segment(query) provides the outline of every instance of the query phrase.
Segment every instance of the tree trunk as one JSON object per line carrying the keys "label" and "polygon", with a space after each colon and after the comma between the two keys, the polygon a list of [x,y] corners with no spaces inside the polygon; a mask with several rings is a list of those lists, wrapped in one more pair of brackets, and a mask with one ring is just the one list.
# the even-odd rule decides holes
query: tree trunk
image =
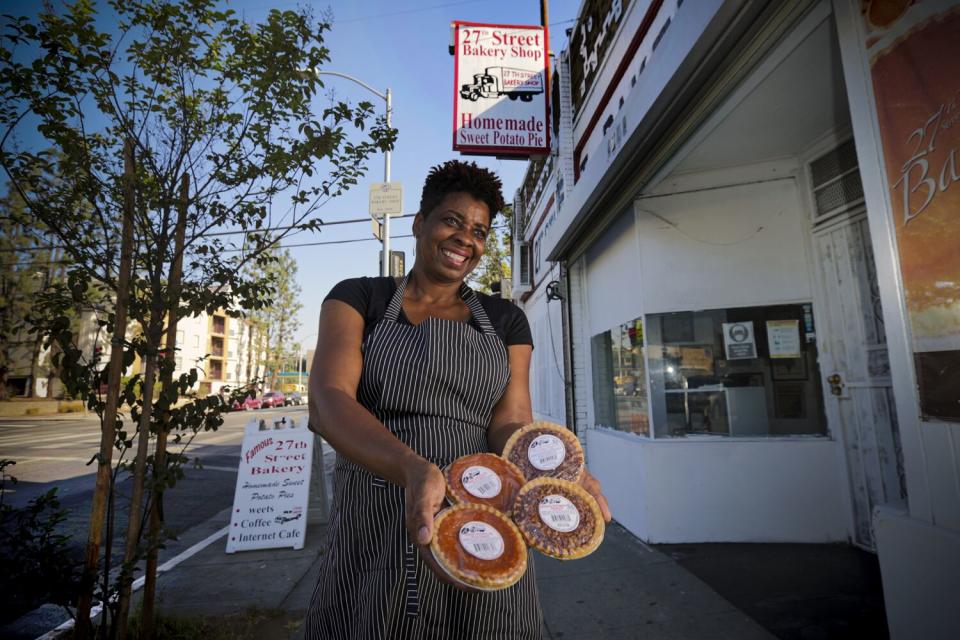
{"label": "tree trunk", "polygon": [[[163,519],[162,508],[167,469],[166,454],[167,435],[170,428],[170,399],[173,393],[173,368],[166,368],[162,376],[162,401],[158,407],[160,422],[156,440],[154,460],[154,490],[149,517],[148,541],[149,545],[146,563],[140,639],[153,640],[155,632],[155,608],[159,537]],[[181,181],[177,223],[175,230],[174,254],[169,278],[165,351],[165,358],[175,358],[177,329],[179,316],[183,255],[187,217],[187,205],[189,193],[189,178],[185,172]]]}
{"label": "tree trunk", "polygon": [[137,431],[137,451],[133,467],[133,482],[129,506],[127,532],[124,551],[124,570],[131,572],[120,584],[118,599],[118,610],[115,630],[116,638],[121,639],[126,638],[129,615],[129,608],[132,589],[132,577],[141,530],[143,501],[152,414],[153,394],[157,365],[157,353],[159,349],[163,314],[152,311],[147,336],[145,370],[142,385],[142,410]]}
{"label": "tree trunk", "polygon": [[90,615],[99,559],[100,544],[103,536],[104,518],[111,487],[111,472],[120,384],[123,371],[123,352],[127,323],[127,311],[133,247],[134,181],[134,165],[133,144],[129,139],[124,146],[124,198],[120,263],[118,273],[114,327],[108,375],[108,390],[101,427],[101,439],[95,486],[92,498],[91,513],[85,556],[85,563],[77,603],[75,638],[79,640],[88,640],[93,632]]}

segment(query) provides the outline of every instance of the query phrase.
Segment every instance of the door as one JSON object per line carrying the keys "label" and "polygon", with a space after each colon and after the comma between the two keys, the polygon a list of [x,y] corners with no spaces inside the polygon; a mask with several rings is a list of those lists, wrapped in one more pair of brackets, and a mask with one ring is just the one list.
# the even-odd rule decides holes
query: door
{"label": "door", "polygon": [[826,408],[831,431],[844,445],[855,522],[854,543],[866,549],[875,551],[872,518],[874,505],[902,502],[906,497],[902,460],[883,321],[870,236],[865,213],[861,210],[835,219],[814,229],[814,247],[825,306],[819,314],[818,345]]}

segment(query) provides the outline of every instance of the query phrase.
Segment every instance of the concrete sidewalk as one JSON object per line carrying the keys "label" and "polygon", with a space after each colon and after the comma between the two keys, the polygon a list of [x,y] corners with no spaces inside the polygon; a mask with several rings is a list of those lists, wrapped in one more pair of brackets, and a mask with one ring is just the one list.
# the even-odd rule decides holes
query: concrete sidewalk
{"label": "concrete sidewalk", "polygon": [[[545,623],[544,638],[570,640],[643,638],[647,640],[670,639],[757,639],[774,637],[665,554],[647,548],[619,525],[609,525],[604,543],[594,554],[578,561],[561,562],[533,553]],[[278,550],[225,553],[225,538],[216,542],[160,577],[160,609],[167,616],[226,616],[252,609],[285,612],[288,626],[264,631],[264,638],[303,638],[303,628],[294,629],[305,615],[316,576],[325,533],[323,524],[309,527],[304,550]]]}

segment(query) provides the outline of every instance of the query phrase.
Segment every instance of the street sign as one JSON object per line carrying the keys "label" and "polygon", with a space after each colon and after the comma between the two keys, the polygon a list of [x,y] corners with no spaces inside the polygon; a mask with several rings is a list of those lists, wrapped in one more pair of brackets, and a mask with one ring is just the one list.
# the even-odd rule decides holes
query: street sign
{"label": "street sign", "polygon": [[383,225],[380,221],[374,218],[371,218],[371,224],[373,235],[378,241],[382,241],[383,236],[382,229]]}
{"label": "street sign", "polygon": [[372,183],[370,187],[369,196],[369,212],[372,216],[381,217],[385,215],[397,216],[402,215],[403,205],[403,192],[402,183],[398,182],[390,182],[386,183]]}

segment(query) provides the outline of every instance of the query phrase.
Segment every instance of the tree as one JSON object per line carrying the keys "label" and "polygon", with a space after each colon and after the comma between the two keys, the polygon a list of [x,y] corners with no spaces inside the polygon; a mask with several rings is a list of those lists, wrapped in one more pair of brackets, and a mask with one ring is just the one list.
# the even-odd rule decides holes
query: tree
{"label": "tree", "polygon": [[479,264],[469,277],[468,281],[474,288],[485,293],[490,293],[495,289],[494,284],[498,287],[501,280],[509,280],[511,276],[512,236],[510,231],[513,215],[512,205],[507,204],[501,214],[503,221],[496,226],[502,227],[501,231],[491,228],[488,235],[483,256]]}
{"label": "tree", "polygon": [[49,246],[50,240],[46,231],[42,226],[30,222],[23,199],[15,193],[9,193],[0,200],[0,401],[8,398],[8,376],[12,367],[29,368],[29,382],[26,395],[32,397],[39,377],[42,340],[28,335],[26,319],[32,309],[35,296],[49,288],[62,274],[59,249]]}
{"label": "tree", "polygon": [[[183,454],[165,456],[167,433],[174,444],[188,443],[196,432],[220,425],[219,405],[206,398],[176,409],[173,402],[196,381],[196,371],[172,378],[175,319],[221,309],[257,309],[265,306],[270,277],[249,275],[246,264],[265,269],[279,259],[273,249],[291,232],[319,230],[318,208],[363,177],[369,156],[392,146],[396,133],[373,115],[373,104],[336,102],[315,115],[313,101],[322,84],[312,70],[330,61],[323,35],[329,26],[304,11],[270,11],[263,23],[245,23],[213,0],[110,0],[105,8],[88,0],[78,0],[58,14],[48,7],[32,17],[6,17],[0,56],[0,164],[32,217],[45,226],[70,263],[64,280],[37,301],[36,331],[61,350],[57,361],[69,390],[102,416],[102,435],[83,583],[78,601],[77,637],[90,637],[89,611],[98,568],[102,530],[112,528],[107,497],[117,472],[111,468],[114,449],[133,452],[131,509],[120,582],[112,586],[108,560],[102,566],[100,592],[118,637],[126,632],[131,582],[139,560],[148,556],[142,636],[152,636],[151,557],[163,543],[155,519],[165,488],[176,483]],[[67,310],[85,304],[92,292],[113,301],[114,309],[100,324],[113,327],[111,362],[107,370],[84,358],[68,325]],[[121,389],[122,366],[132,363],[138,355],[146,367]],[[115,411],[121,398],[133,405],[129,425]],[[150,512],[150,535],[141,530],[142,511]],[[286,202],[282,215],[273,217],[270,203]],[[126,331],[126,314],[139,330],[134,339]],[[147,457],[151,433],[157,438],[155,455]],[[108,386],[106,400],[97,393],[102,382]],[[153,392],[156,378],[163,384],[157,398]]]}
{"label": "tree", "polygon": [[272,281],[273,286],[267,297],[268,301],[263,308],[252,312],[253,326],[258,328],[262,351],[265,355],[265,364],[270,376],[267,382],[270,389],[275,390],[279,387],[279,375],[290,358],[296,333],[301,326],[297,315],[302,308],[300,300],[302,291],[296,280],[297,265],[289,250],[276,251],[276,261],[267,266],[261,276]]}

